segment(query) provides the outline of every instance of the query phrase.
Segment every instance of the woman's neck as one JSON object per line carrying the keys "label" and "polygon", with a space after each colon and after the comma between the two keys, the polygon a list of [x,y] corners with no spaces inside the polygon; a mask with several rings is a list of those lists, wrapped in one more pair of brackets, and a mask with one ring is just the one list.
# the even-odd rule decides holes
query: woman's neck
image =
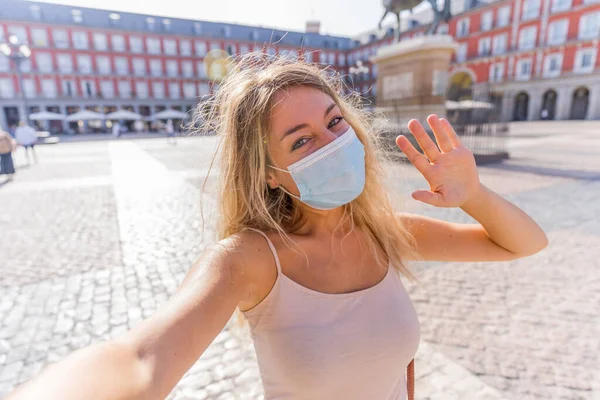
{"label": "woman's neck", "polygon": [[302,223],[295,233],[301,235],[319,236],[330,237],[335,233],[336,235],[346,235],[352,228],[352,222],[344,210],[345,207],[339,207],[332,210],[319,210],[302,205],[301,207],[302,219]]}

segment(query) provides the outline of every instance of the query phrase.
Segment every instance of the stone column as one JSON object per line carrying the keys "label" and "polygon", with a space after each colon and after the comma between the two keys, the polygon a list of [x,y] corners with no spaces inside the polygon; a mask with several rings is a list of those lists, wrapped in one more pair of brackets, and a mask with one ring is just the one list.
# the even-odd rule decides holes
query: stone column
{"label": "stone column", "polygon": [[513,117],[514,109],[514,101],[515,93],[512,91],[508,90],[503,93],[502,106],[502,111],[503,115],[502,116],[504,121],[512,121]]}
{"label": "stone column", "polygon": [[565,120],[569,119],[572,100],[572,92],[573,88],[569,86],[562,86],[557,89],[556,119],[557,120]]}
{"label": "stone column", "polygon": [[[67,133],[69,128],[69,122],[63,119],[62,124],[63,133]],[[67,108],[65,104],[59,106],[60,112],[63,115],[67,116]]]}
{"label": "stone column", "polygon": [[542,94],[540,88],[535,88],[530,91],[529,94],[528,118],[526,118],[530,121],[535,121],[540,119],[541,108],[542,104]]}
{"label": "stone column", "polygon": [[590,92],[589,96],[588,110],[587,114],[586,119],[591,120],[596,120],[600,119],[600,83],[596,83],[588,87]]}

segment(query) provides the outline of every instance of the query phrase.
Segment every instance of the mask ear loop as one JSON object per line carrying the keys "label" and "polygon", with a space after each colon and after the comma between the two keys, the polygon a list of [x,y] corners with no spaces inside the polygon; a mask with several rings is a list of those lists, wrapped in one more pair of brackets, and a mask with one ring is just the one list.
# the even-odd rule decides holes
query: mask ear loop
{"label": "mask ear loop", "polygon": [[[280,189],[290,196],[298,200],[301,200],[300,197],[293,194],[288,191],[287,191],[281,184],[276,187]],[[273,168],[273,169],[288,173],[288,174],[292,174],[288,171],[271,165],[268,165],[268,167]]]}

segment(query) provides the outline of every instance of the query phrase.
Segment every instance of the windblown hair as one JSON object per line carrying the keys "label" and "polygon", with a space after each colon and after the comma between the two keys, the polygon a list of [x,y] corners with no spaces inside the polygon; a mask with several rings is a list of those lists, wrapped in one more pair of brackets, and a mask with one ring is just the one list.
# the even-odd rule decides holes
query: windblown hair
{"label": "windblown hair", "polygon": [[298,86],[307,86],[327,94],[339,107],[344,118],[353,128],[365,148],[366,180],[363,192],[352,202],[344,206],[344,216],[339,226],[349,223],[352,228],[358,228],[367,235],[370,248],[377,254],[377,247],[383,251],[393,267],[406,277],[413,278],[403,262],[403,257],[408,254],[415,255],[414,240],[396,217],[383,182],[384,174],[376,153],[378,133],[371,122],[371,116],[362,109],[360,96],[354,95],[343,95],[345,85],[341,76],[300,60],[267,56],[260,52],[248,54],[234,61],[232,70],[221,83],[213,99],[206,105],[198,107],[196,118],[205,129],[221,136],[218,150],[220,161],[219,173],[220,179],[218,237],[222,239],[242,231],[246,228],[279,232],[287,243],[294,244],[287,234],[293,233],[303,224],[303,217],[297,201],[280,189],[272,189],[267,185],[268,167],[271,163],[267,146],[270,128],[270,116],[276,93]]}

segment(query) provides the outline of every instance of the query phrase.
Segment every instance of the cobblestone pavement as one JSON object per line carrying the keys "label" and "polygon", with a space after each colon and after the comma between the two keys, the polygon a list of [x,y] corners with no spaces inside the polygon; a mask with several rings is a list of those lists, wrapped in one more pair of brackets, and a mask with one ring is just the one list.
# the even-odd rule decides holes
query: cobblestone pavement
{"label": "cobblestone pavement", "polygon": [[[39,164],[25,168],[23,154],[16,154],[18,172],[15,182],[0,186],[0,398],[49,364],[86,345],[120,335],[151,314],[171,296],[203,248],[212,242],[213,195],[200,196],[216,138],[185,138],[172,147],[162,139],[66,143],[38,148]],[[534,257],[509,263],[463,264],[421,263],[414,266],[420,283],[408,286],[422,322],[422,340],[416,363],[417,399],[600,399],[600,251],[600,132],[580,131],[572,133],[565,124],[566,135],[538,138],[520,138],[510,145],[513,158],[504,164],[479,168],[482,181],[529,212],[545,228],[551,241],[548,249]],[[235,333],[230,324],[181,380],[168,399],[261,399],[261,387],[251,342]],[[471,221],[461,210],[437,209],[416,203],[408,198],[411,190],[425,183],[409,165],[389,164],[390,185],[399,191],[399,208],[459,222]],[[202,229],[201,203],[207,228]]]}

